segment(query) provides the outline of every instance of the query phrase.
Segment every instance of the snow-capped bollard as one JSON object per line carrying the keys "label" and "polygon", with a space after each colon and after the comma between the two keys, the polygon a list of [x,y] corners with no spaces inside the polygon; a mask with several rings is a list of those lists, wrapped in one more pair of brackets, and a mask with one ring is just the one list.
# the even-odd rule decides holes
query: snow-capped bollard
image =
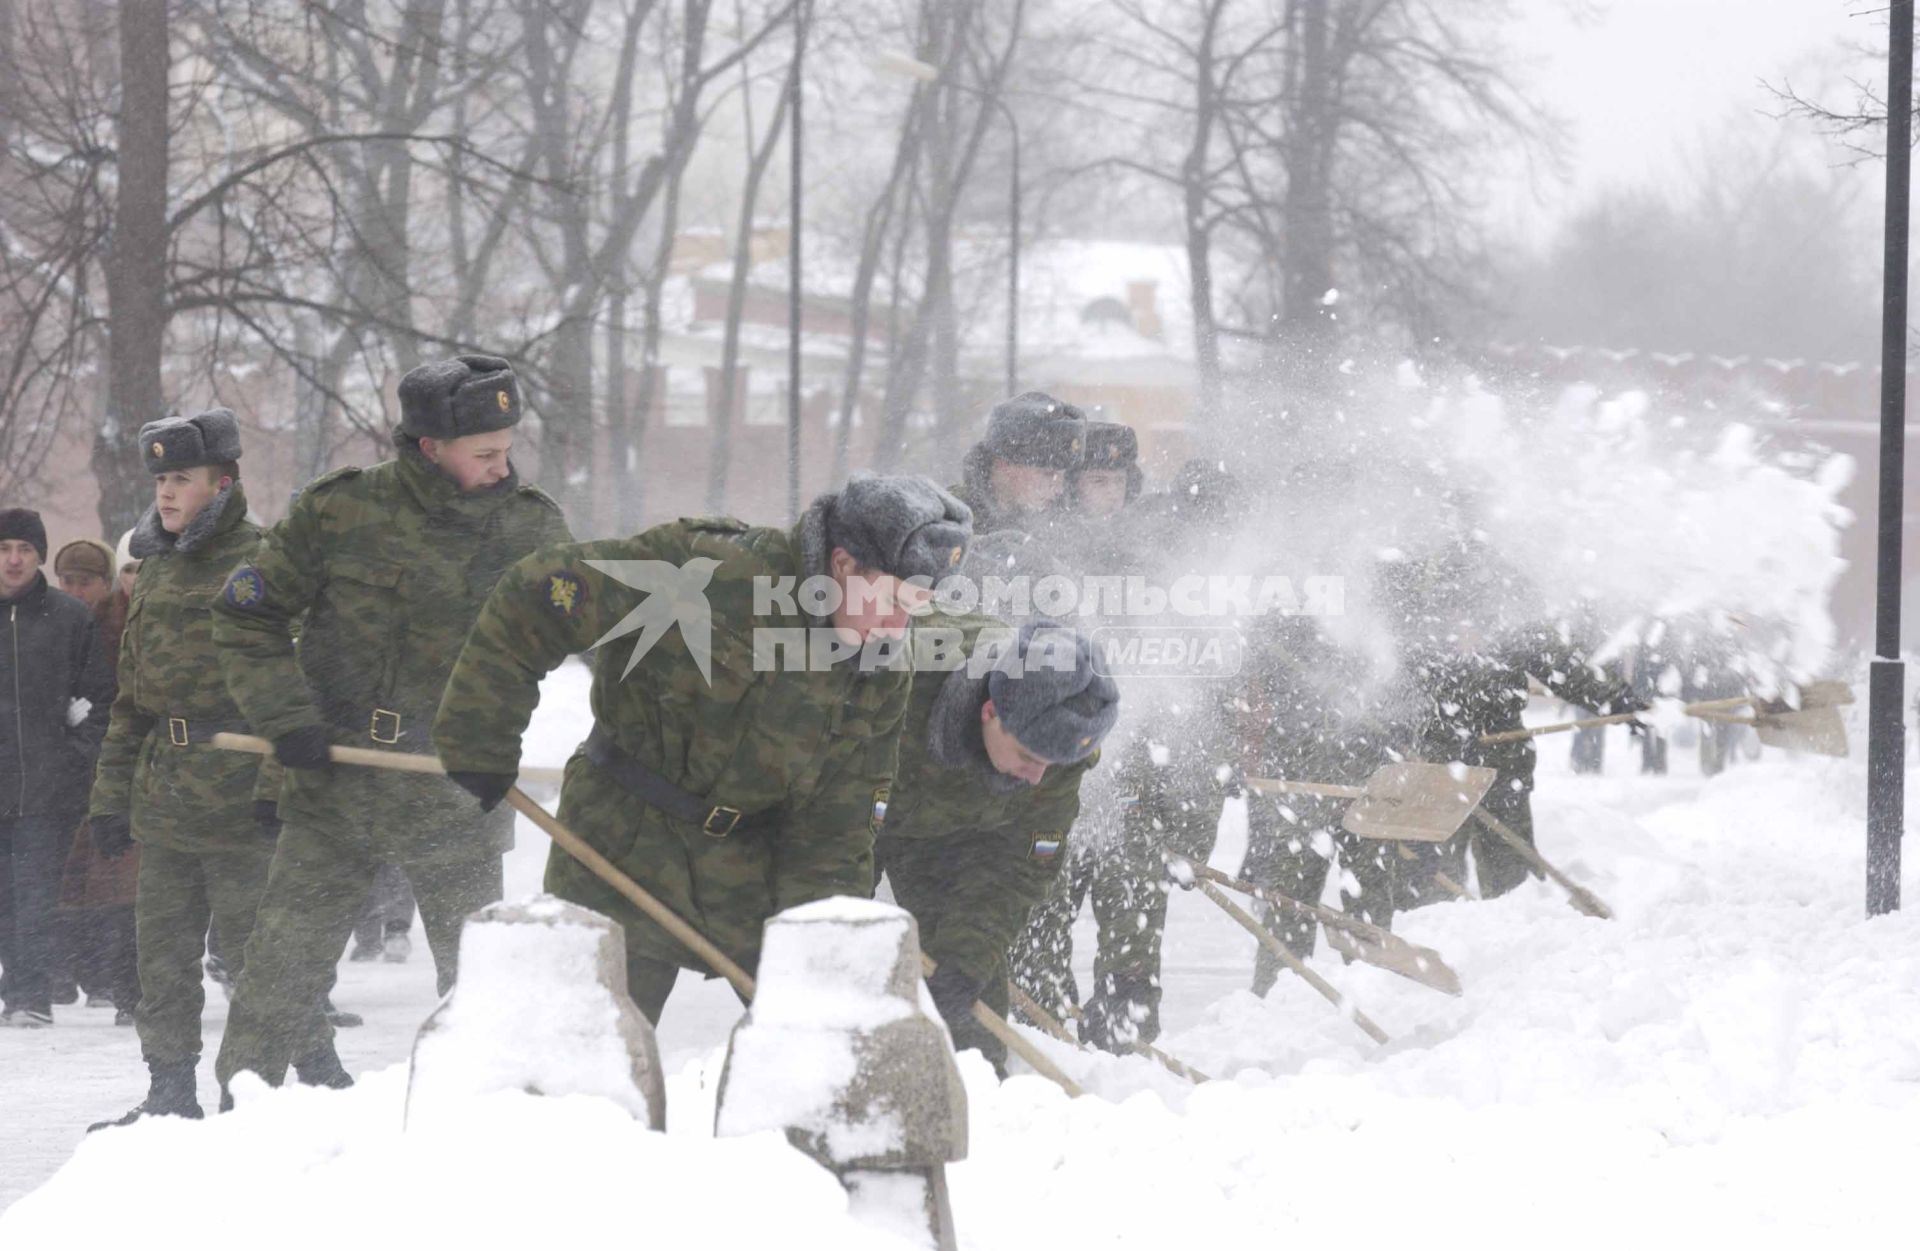
{"label": "snow-capped bollard", "polygon": [[625,945],[621,929],[606,916],[543,894],[525,902],[496,902],[467,917],[460,938],[460,977],[456,987],[420,1028],[412,1051],[406,1109],[406,1124],[413,1125],[474,1095],[510,1089],[545,1095],[585,1094],[606,1097],[655,1130],[665,1129],[665,1094],[654,1032],[627,992]]}
{"label": "snow-capped bollard", "polygon": [[922,988],[917,925],[904,909],[869,900],[839,897],[788,909],[767,921],[753,1004],[733,1031],[718,1096],[716,1134],[729,1136],[779,1128],[794,1146],[839,1176],[860,1219],[944,1251],[957,1246],[944,1166],[967,1154],[967,1105],[950,1038]]}

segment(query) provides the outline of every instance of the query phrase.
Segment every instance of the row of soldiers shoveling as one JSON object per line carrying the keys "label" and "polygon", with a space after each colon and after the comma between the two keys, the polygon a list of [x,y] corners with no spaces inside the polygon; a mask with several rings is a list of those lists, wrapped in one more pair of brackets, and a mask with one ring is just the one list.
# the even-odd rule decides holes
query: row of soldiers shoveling
{"label": "row of soldiers shoveling", "polygon": [[[454,984],[461,921],[500,894],[523,742],[544,676],[574,655],[590,656],[592,728],[565,767],[557,819],[596,852],[599,870],[554,847],[544,888],[622,923],[632,999],[655,1022],[682,970],[711,970],[611,883],[623,874],[750,971],[769,915],[810,900],[889,889],[915,917],[935,969],[926,988],[955,1039],[1006,1071],[1006,1043],[980,1027],[975,1005],[1024,1015],[1111,1051],[1142,1050],[1158,1033],[1160,947],[1169,888],[1199,886],[1224,802],[1249,788],[1250,849],[1243,875],[1267,892],[1257,990],[1312,950],[1318,923],[1342,952],[1383,951],[1395,912],[1470,891],[1498,896],[1546,867],[1531,847],[1532,744],[1518,732],[1531,677],[1580,707],[1625,720],[1647,703],[1544,626],[1493,637],[1472,622],[1476,570],[1456,545],[1437,560],[1394,562],[1384,581],[1401,637],[1400,697],[1384,702],[1312,616],[1274,614],[1239,623],[1247,661],[1234,675],[1186,680],[1111,745],[1122,687],[1082,629],[1023,608],[949,602],[954,576],[1203,569],[1210,545],[1253,508],[1221,466],[1191,462],[1166,492],[1145,494],[1135,432],[1033,391],[997,404],[953,491],[920,477],[857,475],[786,528],[690,517],[623,538],[575,542],[553,498],[515,475],[511,455],[522,396],[505,360],[468,355],[419,367],[401,379],[396,459],[315,479],[270,530],[248,521],[238,421],[224,409],[149,423],[139,434],[156,501],[132,534],[139,565],[113,680],[78,607],[44,581],[45,530],[27,509],[0,511],[0,598],[12,636],[6,815],[5,1023],[52,1025],[46,943],[32,938],[50,903],[18,866],[54,842],[61,794],[88,793],[87,837],[107,862],[138,846],[136,1024],[150,1091],[117,1125],[148,1115],[197,1116],[206,935],[216,929],[238,976],[215,1068],[224,1109],[236,1074],[347,1087],[327,1008],[338,956],[382,865],[411,880],[443,994]],[[1368,791],[1382,765],[1443,768],[1442,829],[1361,838],[1341,813],[1422,800]],[[1101,933],[1090,996],[1074,987],[1068,933],[1089,894]],[[1344,912],[1317,906],[1336,865]]]}

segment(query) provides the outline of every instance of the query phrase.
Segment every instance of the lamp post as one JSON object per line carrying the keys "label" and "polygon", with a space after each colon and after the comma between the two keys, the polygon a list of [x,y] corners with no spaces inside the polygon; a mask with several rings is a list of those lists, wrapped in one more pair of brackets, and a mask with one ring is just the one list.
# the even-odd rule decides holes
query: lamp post
{"label": "lamp post", "polygon": [[[1006,121],[1010,136],[1009,243],[1008,288],[1006,324],[1006,388],[1008,396],[1017,393],[1020,266],[1021,192],[1020,135],[1017,118],[1001,96],[987,94],[965,84],[950,81],[947,85],[992,104]],[[931,83],[941,80],[937,67],[901,53],[881,52],[874,59],[875,65],[884,71]]]}
{"label": "lamp post", "polygon": [[1908,257],[1914,0],[1893,0],[1890,7],[1881,380],[1875,654],[1869,676],[1867,910],[1870,917],[1899,909],[1904,791],[1903,665],[1900,650]]}

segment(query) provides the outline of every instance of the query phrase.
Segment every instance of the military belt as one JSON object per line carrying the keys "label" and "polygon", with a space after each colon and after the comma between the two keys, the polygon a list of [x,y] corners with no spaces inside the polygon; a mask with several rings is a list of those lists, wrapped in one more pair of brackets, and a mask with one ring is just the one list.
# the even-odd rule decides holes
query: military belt
{"label": "military belt", "polygon": [[682,821],[699,826],[703,833],[715,839],[766,832],[775,825],[775,809],[748,815],[733,807],[714,804],[683,789],[622,749],[597,723],[584,744],[589,759],[644,803]]}
{"label": "military belt", "polygon": [[175,746],[210,743],[215,735],[221,733],[247,734],[251,732],[247,722],[237,719],[219,719],[166,716],[162,722],[168,742]]}

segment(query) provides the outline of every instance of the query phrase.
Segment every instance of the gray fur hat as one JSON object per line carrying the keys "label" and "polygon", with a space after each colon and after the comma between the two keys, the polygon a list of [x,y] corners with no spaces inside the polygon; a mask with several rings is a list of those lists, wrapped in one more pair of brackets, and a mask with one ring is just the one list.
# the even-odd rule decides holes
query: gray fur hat
{"label": "gray fur hat", "polygon": [[402,377],[398,390],[401,412],[400,433],[413,438],[452,439],[509,428],[519,423],[523,411],[515,374],[506,359],[478,354],[458,356],[417,366]]}
{"label": "gray fur hat", "polygon": [[1135,429],[1123,423],[1108,421],[1090,421],[1086,430],[1084,460],[1075,471],[1075,476],[1090,470],[1126,470],[1128,484],[1127,497],[1130,501],[1140,494],[1144,486],[1144,477],[1139,465],[1139,444]]}
{"label": "gray fur hat", "polygon": [[998,403],[990,412],[987,431],[979,446],[990,456],[1016,463],[1065,470],[1078,468],[1084,459],[1087,418],[1081,409],[1038,391],[1028,391]]}
{"label": "gray fur hat", "polygon": [[988,695],[1002,724],[1025,749],[1053,763],[1071,763],[1084,759],[1096,750],[1117,721],[1119,690],[1112,678],[1096,671],[1089,640],[1078,631],[1046,618],[1022,623],[1018,635],[1019,672],[1009,672],[1010,665],[999,666],[988,676]]}
{"label": "gray fur hat", "polygon": [[169,417],[144,424],[139,431],[139,440],[146,471],[153,475],[203,466],[221,465],[239,460],[241,455],[240,429],[235,414],[226,408],[215,408],[190,417]]}
{"label": "gray fur hat", "polygon": [[856,472],[826,510],[825,533],[828,549],[843,548],[864,568],[901,578],[922,576],[934,582],[959,568],[972,535],[972,513],[965,503],[923,476],[880,476],[867,471]]}

